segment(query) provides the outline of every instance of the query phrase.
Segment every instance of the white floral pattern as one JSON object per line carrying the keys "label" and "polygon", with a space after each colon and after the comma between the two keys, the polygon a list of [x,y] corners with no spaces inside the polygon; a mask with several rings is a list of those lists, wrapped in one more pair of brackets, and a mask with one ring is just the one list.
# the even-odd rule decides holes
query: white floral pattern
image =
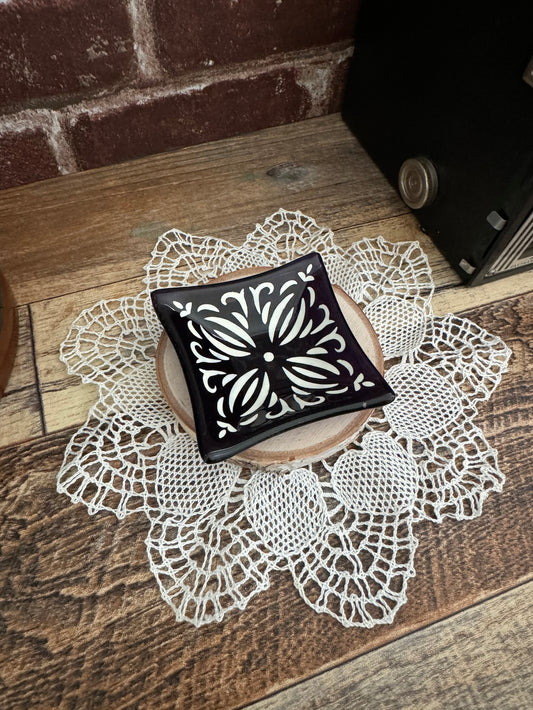
{"label": "white floral pattern", "polygon": [[[327,613],[347,627],[390,623],[407,598],[407,582],[414,574],[414,558],[417,542],[412,528],[418,520],[465,519],[480,515],[484,498],[504,485],[496,454],[474,422],[478,404],[490,396],[506,368],[510,352],[502,341],[473,323],[453,315],[435,318],[430,307],[433,285],[427,260],[417,243],[388,243],[382,238],[362,240],[345,250],[335,245],[332,233],[301,213],[279,210],[251,233],[241,247],[213,238],[199,238],[173,230],[160,237],[146,270],[146,289],[139,296],[98,303],[77,317],[60,351],[69,371],[100,387],[100,396],[83,427],[71,438],[58,479],[58,491],[87,506],[90,513],[111,509],[119,518],[142,511],[151,522],[146,544],[150,566],[176,618],[198,625],[221,620],[232,610],[243,610],[254,596],[269,587],[272,570],[286,569],[304,601],[318,613]],[[360,304],[377,331],[388,365],[386,375],[398,398],[368,420],[351,444],[330,459],[280,472],[247,469],[231,461],[208,465],[201,460],[194,440],[184,433],[157,388],[153,355],[161,330],[148,296],[153,289],[204,282],[220,274],[253,266],[273,267],[311,251],[320,252],[332,280]],[[355,377],[356,385],[366,387],[364,378]]]}
{"label": "white floral pattern", "polygon": [[352,336],[333,311],[335,303],[323,300],[330,292],[319,256],[312,254],[293,262],[290,275],[285,272],[276,279],[262,273],[252,282],[216,286],[217,292],[191,289],[159,292],[153,295],[155,306],[167,319],[171,310],[180,315],[173,323],[173,330],[179,333],[182,320],[187,338],[180,335],[181,346],[194,362],[193,375],[197,376],[207,404],[211,401],[217,416],[218,438],[223,439],[230,431],[245,437],[251,425],[266,424],[320,405],[333,408],[336,402],[364,389],[375,388],[376,382],[370,378],[380,375],[374,371],[361,373]]}

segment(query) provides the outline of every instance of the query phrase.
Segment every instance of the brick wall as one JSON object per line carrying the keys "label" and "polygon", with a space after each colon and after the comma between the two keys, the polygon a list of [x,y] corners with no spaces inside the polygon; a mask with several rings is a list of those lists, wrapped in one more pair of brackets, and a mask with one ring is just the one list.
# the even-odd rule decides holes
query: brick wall
{"label": "brick wall", "polygon": [[0,0],[0,189],[8,187],[316,116],[338,110],[352,42],[359,0]]}

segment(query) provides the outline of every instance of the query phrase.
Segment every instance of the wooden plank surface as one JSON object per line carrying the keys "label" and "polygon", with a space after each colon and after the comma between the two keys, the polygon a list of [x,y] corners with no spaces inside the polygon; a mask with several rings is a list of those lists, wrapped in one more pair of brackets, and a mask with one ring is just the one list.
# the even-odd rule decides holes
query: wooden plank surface
{"label": "wooden plank surface", "polygon": [[35,303],[31,305],[36,358],[38,368],[45,425],[47,432],[52,432],[84,422],[89,409],[95,402],[99,393],[96,385],[82,383],[79,377],[68,375],[65,364],[59,359],[60,345],[66,337],[72,323],[84,309],[89,308],[99,301],[128,296],[136,296],[142,289],[141,278],[121,281],[96,288],[68,294],[64,296]]}
{"label": "wooden plank surface", "polygon": [[416,529],[420,542],[416,557],[417,576],[409,584],[408,603],[400,610],[394,624],[369,630],[343,628],[335,620],[316,614],[300,600],[287,573],[274,574],[271,588],[254,599],[243,613],[230,616],[225,622],[199,629],[175,622],[170,610],[161,599],[146,563],[144,543],[148,523],[139,515],[120,522],[107,513],[89,517],[83,506],[74,506],[55,492],[55,478],[70,431],[57,433],[0,452],[0,484],[4,492],[0,537],[4,541],[1,571],[5,633],[3,637],[3,684],[6,707],[129,707],[236,708],[373,649],[531,579],[533,529],[530,494],[532,421],[525,393],[531,382],[532,322],[531,293],[475,310],[469,314],[476,322],[503,337],[515,353],[503,384],[482,408],[480,424],[499,451],[501,466],[508,479],[502,494],[488,496],[482,517],[468,522],[420,523]]}
{"label": "wooden plank surface", "polygon": [[19,329],[17,350],[14,365],[3,397],[0,398],[0,447],[29,439],[42,434],[41,408],[33,358],[32,341],[29,312],[27,307],[18,307],[18,313]]}
{"label": "wooden plank surface", "polygon": [[362,657],[252,705],[247,706],[247,710],[361,710],[378,710],[406,708],[410,710],[435,710],[495,708],[499,710],[514,710],[533,707],[533,677],[531,673],[531,655],[533,647],[533,583],[528,583],[412,635],[407,636]]}
{"label": "wooden plank surface", "polygon": [[298,209],[335,229],[408,212],[406,208],[337,116],[333,116],[260,132],[112,167],[69,176],[69,190],[65,190],[64,177],[6,191],[0,194],[0,242],[11,246],[2,257],[2,268],[20,305],[113,282],[138,275],[155,238],[169,227],[176,226],[189,233],[207,235],[215,230],[223,238],[240,239],[259,222],[279,208]]}
{"label": "wooden plank surface", "polygon": [[[0,234],[2,269],[16,292],[23,331],[17,363],[0,406],[0,616],[0,708],[237,708],[309,679],[327,669],[342,681],[343,662],[358,663],[386,651],[386,644],[402,638],[406,668],[411,662],[423,674],[426,625],[455,623],[449,617],[514,589],[506,599],[505,616],[521,615],[533,567],[531,477],[533,471],[531,393],[533,359],[531,271],[475,289],[465,288],[336,115],[126,164],[0,192]],[[136,515],[119,522],[111,514],[90,515],[55,492],[55,480],[68,440],[95,399],[96,389],[68,376],[58,357],[60,344],[78,312],[104,298],[136,294],[141,288],[142,268],[157,237],[171,226],[197,234],[213,234],[238,243],[251,228],[281,206],[302,211],[333,229],[340,245],[380,234],[391,241],[418,240],[428,255],[437,288],[433,303],[436,313],[461,312],[506,341],[513,351],[509,370],[493,397],[481,407],[478,423],[499,453],[500,465],[507,478],[503,493],[488,496],[482,517],[468,522],[419,523],[415,578],[410,581],[407,602],[392,625],[367,630],[342,628],[335,620],[317,615],[300,599],[287,573],[274,574],[271,588],[253,599],[248,608],[221,623],[199,629],[175,622],[149,570],[145,553],[146,520]],[[505,708],[505,686],[487,670],[479,701]],[[501,663],[501,645],[508,642],[503,631],[485,648],[493,663]],[[348,704],[356,689],[348,685],[334,700]],[[472,644],[481,646],[487,629],[474,627]],[[452,647],[447,658],[443,644],[436,661],[457,662]],[[411,697],[422,704],[431,691],[412,689]],[[522,650],[508,662],[520,664]]]}

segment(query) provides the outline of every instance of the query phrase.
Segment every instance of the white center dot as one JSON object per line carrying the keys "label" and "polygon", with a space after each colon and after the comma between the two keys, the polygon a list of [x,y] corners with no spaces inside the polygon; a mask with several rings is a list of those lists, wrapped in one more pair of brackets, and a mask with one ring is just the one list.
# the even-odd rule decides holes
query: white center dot
{"label": "white center dot", "polygon": [[271,352],[268,352],[264,353],[264,360],[267,362],[272,362],[274,359],[274,354]]}

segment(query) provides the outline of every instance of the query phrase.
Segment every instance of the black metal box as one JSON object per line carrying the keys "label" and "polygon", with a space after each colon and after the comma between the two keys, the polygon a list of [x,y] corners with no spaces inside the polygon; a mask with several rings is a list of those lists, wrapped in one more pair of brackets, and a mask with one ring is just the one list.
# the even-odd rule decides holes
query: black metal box
{"label": "black metal box", "polygon": [[429,234],[466,283],[476,284],[533,266],[533,20],[533,0],[509,2],[449,2],[365,0],[360,11],[343,108],[343,118],[388,179],[397,186],[406,203],[413,208],[423,230]]}

